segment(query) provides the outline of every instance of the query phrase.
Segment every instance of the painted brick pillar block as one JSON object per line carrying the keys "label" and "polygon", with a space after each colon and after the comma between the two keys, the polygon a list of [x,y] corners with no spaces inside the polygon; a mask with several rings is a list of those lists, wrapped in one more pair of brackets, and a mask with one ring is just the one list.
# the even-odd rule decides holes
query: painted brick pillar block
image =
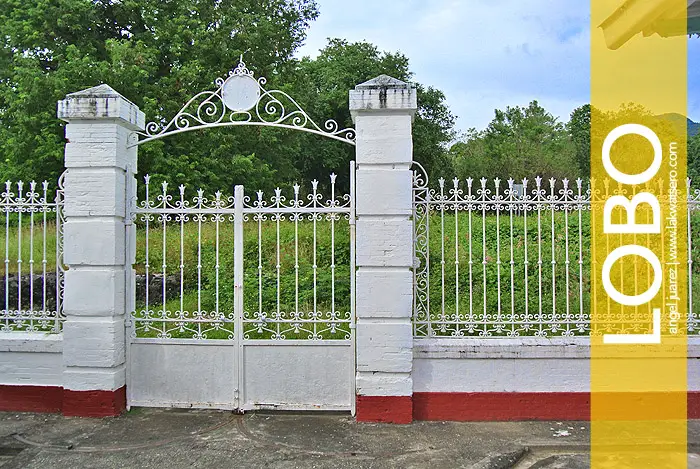
{"label": "painted brick pillar block", "polygon": [[356,296],[357,320],[357,345],[356,414],[359,421],[410,423],[412,419],[412,377],[413,339],[411,318],[412,310],[412,283],[413,243],[411,213],[412,209],[412,123],[417,107],[416,91],[413,85],[383,75],[358,86],[350,92],[350,107],[357,132],[356,143],[357,274]]}
{"label": "painted brick pillar block", "polygon": [[137,149],[128,147],[130,133],[144,128],[145,116],[138,108],[107,85],[102,85],[71,94],[58,103],[58,117],[67,122],[66,129],[65,165],[67,170],[64,182],[65,205],[64,260],[66,264],[64,309],[66,316],[64,327],[63,411],[65,415],[88,416],[110,416],[120,414],[126,407],[125,377],[125,321],[131,301],[125,297],[126,283],[133,261],[133,247],[127,247],[127,239],[133,239],[133,227],[126,223],[126,203],[136,185],[127,181],[136,172]]}

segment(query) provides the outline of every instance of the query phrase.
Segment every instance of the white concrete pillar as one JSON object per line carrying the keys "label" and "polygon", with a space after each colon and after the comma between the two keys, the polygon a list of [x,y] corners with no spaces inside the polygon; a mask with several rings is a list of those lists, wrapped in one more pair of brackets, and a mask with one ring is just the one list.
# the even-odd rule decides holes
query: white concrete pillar
{"label": "white concrete pillar", "polygon": [[400,423],[408,423],[412,421],[412,297],[412,282],[413,244],[411,213],[412,209],[412,123],[417,107],[416,87],[385,75],[383,75],[358,86],[350,92],[350,108],[357,132],[356,145],[357,273],[356,295],[357,321],[357,403],[356,414],[358,420]]}
{"label": "white concrete pillar", "polygon": [[133,262],[133,250],[126,247],[127,230],[134,230],[125,223],[127,187],[135,188],[126,182],[136,171],[137,147],[127,148],[131,131],[144,129],[145,116],[137,107],[105,84],[68,95],[58,103],[58,117],[67,122],[66,129],[65,165],[67,169],[64,184],[66,222],[64,229],[64,261],[66,265],[64,309],[66,316],[64,327],[63,413],[67,415],[94,416],[119,415],[126,405],[125,380],[125,321],[129,302],[125,297],[125,274]]}

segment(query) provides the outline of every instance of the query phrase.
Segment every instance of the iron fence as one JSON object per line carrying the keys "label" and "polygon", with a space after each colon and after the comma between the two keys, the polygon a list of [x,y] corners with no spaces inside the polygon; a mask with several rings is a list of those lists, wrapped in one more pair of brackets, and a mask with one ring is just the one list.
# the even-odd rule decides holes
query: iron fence
{"label": "iron fence", "polygon": [[61,332],[64,319],[63,308],[64,276],[63,253],[63,177],[56,188],[52,189],[47,181],[39,184],[34,181],[28,183],[7,181],[0,197],[0,216],[4,222],[3,238],[0,243],[4,249],[4,277],[0,282],[0,332],[39,332],[56,333]]}
{"label": "iron fence", "polygon": [[[624,321],[612,311],[597,319],[591,331],[591,262],[595,262],[591,253],[591,188],[589,182],[537,178],[533,181],[454,179],[450,182],[440,178],[435,189],[429,188],[423,172],[414,172],[414,336],[419,337],[452,337],[583,336],[607,333],[646,333],[652,326],[652,311],[638,306],[633,322]],[[691,191],[688,181],[689,194],[687,208],[689,312],[687,322],[689,334],[697,334],[700,330],[696,310],[694,290],[700,286],[699,275],[693,275],[694,238],[698,236],[696,214],[700,208],[700,191]],[[608,193],[621,194],[621,189],[605,186],[593,196],[595,200]],[[638,281],[636,267],[633,281]]]}

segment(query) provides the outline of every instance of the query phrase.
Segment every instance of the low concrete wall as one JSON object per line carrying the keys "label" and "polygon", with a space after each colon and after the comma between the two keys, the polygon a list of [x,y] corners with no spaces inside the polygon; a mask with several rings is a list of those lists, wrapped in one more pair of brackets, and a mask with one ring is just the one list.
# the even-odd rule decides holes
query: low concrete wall
{"label": "low concrete wall", "polygon": [[60,412],[62,408],[63,391],[62,384],[63,360],[62,362],[63,337],[59,334],[28,333],[12,332],[10,333],[0,333],[0,410],[44,412]]}
{"label": "low concrete wall", "polygon": [[61,334],[26,333],[12,332],[10,333],[0,333],[0,385],[62,386],[63,365],[62,361],[63,339]]}
{"label": "low concrete wall", "polygon": [[[588,419],[590,404],[590,347],[588,338],[557,338],[551,339],[522,338],[518,339],[420,339],[414,340],[413,385],[414,418],[433,420],[483,420],[564,419]],[[694,413],[700,397],[700,339],[692,338],[688,345],[688,377],[689,407]]]}
{"label": "low concrete wall", "polygon": [[[414,392],[590,392],[590,347],[588,338],[559,338],[549,339],[523,338],[519,339],[422,339],[414,340],[414,357],[413,370]],[[700,339],[693,338],[688,341],[688,391],[700,391]]]}

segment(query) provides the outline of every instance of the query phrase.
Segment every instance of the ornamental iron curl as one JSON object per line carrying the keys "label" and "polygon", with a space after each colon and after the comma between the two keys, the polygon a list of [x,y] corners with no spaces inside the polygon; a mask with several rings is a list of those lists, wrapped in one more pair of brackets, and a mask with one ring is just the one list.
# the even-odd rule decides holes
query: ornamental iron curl
{"label": "ornamental iron curl", "polygon": [[203,91],[194,95],[169,122],[152,121],[147,124],[144,132],[134,132],[132,147],[170,135],[198,129],[231,126],[249,125],[274,127],[305,131],[350,144],[355,145],[356,131],[350,127],[342,129],[335,120],[329,119],[321,126],[316,123],[289,94],[280,90],[268,90],[263,87],[268,82],[265,77],[255,78],[253,72],[247,68],[241,57],[239,64],[224,77],[216,78],[217,89],[213,91]]}

